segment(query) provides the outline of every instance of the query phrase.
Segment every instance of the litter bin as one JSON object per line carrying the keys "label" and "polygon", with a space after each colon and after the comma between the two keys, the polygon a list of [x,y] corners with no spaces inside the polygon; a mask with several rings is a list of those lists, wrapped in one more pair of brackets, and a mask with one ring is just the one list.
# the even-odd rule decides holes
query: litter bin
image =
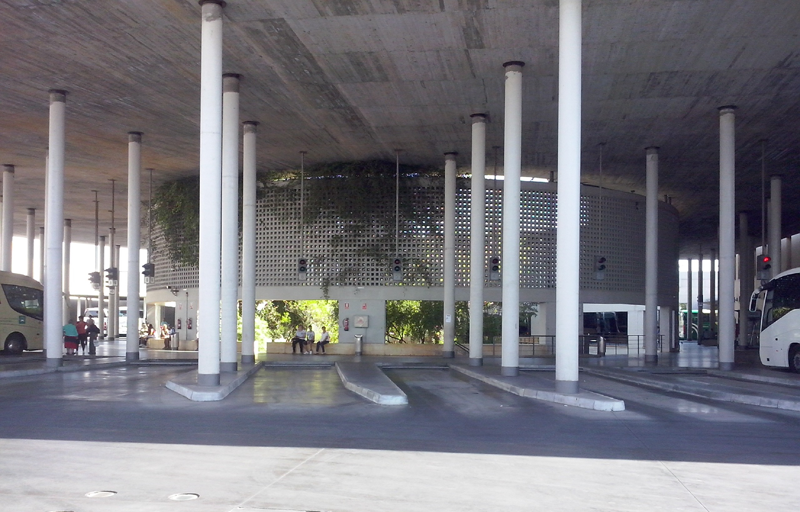
{"label": "litter bin", "polygon": [[606,348],[606,344],[604,336],[600,336],[598,337],[597,348],[597,355],[600,356],[605,356]]}
{"label": "litter bin", "polygon": [[355,336],[354,334],[355,340],[355,355],[360,356],[362,355],[362,345],[363,335],[356,334]]}

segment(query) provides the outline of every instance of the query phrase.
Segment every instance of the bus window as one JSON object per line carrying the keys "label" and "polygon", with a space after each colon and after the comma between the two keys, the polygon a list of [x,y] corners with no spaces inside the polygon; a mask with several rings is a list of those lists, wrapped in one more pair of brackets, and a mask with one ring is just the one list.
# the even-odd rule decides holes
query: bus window
{"label": "bus window", "polygon": [[43,291],[19,285],[1,284],[9,306],[15,311],[19,313],[33,318],[39,320],[43,320],[43,310],[42,306],[43,300]]}
{"label": "bus window", "polygon": [[762,330],[772,323],[779,319],[792,310],[800,308],[800,274],[792,274],[771,282],[765,297],[764,307],[765,313],[763,320]]}

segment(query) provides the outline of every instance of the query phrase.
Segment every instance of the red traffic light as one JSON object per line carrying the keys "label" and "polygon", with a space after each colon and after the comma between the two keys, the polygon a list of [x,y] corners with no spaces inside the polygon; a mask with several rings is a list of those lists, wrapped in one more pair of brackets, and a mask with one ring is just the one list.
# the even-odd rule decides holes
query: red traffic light
{"label": "red traffic light", "polygon": [[771,261],[771,259],[770,257],[765,255],[766,256],[762,256],[762,261],[765,263],[767,263]]}

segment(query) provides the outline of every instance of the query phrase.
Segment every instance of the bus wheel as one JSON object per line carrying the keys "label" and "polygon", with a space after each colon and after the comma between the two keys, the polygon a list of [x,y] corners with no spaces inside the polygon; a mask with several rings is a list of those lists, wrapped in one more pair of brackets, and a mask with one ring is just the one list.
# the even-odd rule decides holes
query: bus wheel
{"label": "bus wheel", "polygon": [[790,348],[788,361],[789,365],[789,369],[794,372],[800,372],[800,345],[794,345]]}
{"label": "bus wheel", "polygon": [[21,354],[25,348],[26,344],[26,341],[23,335],[19,333],[11,333],[7,338],[4,345],[4,349],[7,354]]}

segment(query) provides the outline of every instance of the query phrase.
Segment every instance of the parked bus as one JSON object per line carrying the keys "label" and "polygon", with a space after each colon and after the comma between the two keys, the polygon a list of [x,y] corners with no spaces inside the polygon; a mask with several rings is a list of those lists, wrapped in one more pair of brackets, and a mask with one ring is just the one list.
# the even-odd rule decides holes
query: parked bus
{"label": "parked bus", "polygon": [[25,350],[43,350],[42,322],[43,318],[43,287],[39,282],[27,276],[4,271],[0,271],[0,340],[3,340],[3,348],[6,354],[18,354]]}
{"label": "parked bus", "polygon": [[773,367],[788,368],[795,372],[800,372],[800,267],[782,273],[755,290],[750,301],[750,312],[760,312],[760,340],[759,353],[762,364]]}

